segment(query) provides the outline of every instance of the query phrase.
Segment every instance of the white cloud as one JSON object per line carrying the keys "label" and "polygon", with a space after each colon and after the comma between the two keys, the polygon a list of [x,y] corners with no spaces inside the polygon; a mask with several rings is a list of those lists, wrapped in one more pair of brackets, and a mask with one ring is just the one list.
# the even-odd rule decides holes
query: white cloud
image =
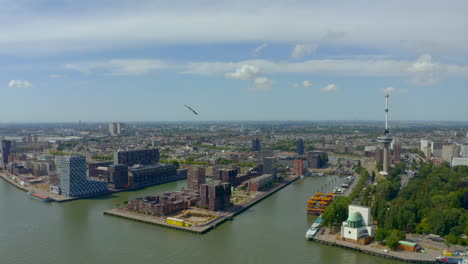
{"label": "white cloud", "polygon": [[396,88],[392,87],[388,87],[384,89],[384,94],[392,94],[396,92]]}
{"label": "white cloud", "polygon": [[294,88],[298,88],[299,87],[299,83],[294,83],[293,86]]}
{"label": "white cloud", "polygon": [[10,88],[27,88],[32,87],[32,85],[29,81],[23,80],[10,80],[9,85]]}
{"label": "white cloud", "polygon": [[313,44],[297,44],[293,50],[291,56],[292,58],[296,59],[296,60],[308,55],[312,54],[316,50],[317,46]]}
{"label": "white cloud", "polygon": [[66,69],[76,70],[86,74],[88,74],[94,71],[98,71],[100,70],[113,75],[140,75],[147,74],[154,70],[158,70],[169,69],[174,67],[161,60],[147,59],[113,59],[108,61],[93,61],[87,62],[69,63],[65,65]]}
{"label": "white cloud", "polygon": [[[152,47],[159,44],[244,43],[266,42],[271,43],[328,43],[351,47],[371,47],[378,50],[406,51],[409,45],[401,45],[402,39],[407,43],[430,43],[424,45],[425,52],[439,52],[464,55],[468,54],[468,36],[465,32],[468,21],[465,11],[468,7],[468,3],[463,0],[455,0],[449,5],[442,1],[426,1],[420,0],[410,1],[397,0],[386,3],[365,2],[367,9],[359,8],[364,4],[362,0],[341,3],[337,5],[328,1],[295,1],[293,6],[287,1],[272,0],[268,1],[218,1],[210,0],[197,3],[188,0],[174,1],[135,1],[114,0],[111,6],[106,6],[109,1],[61,1],[45,12],[40,4],[31,5],[31,1],[18,1],[9,2],[21,2],[17,8],[8,8],[2,5],[4,11],[0,20],[0,52],[10,54],[24,52],[39,54],[46,52],[57,53],[75,50],[108,50],[111,46],[115,49],[133,47]],[[401,6],[405,6],[405,10],[401,11]],[[99,9],[99,16],[94,15]]]}
{"label": "white cloud", "polygon": [[309,87],[313,85],[310,81],[306,80],[304,81],[303,82],[303,86],[305,87]]}
{"label": "white cloud", "polygon": [[439,64],[432,61],[432,56],[428,54],[424,54],[419,57],[419,59],[408,67],[407,70],[410,73],[414,75],[411,80],[413,84],[424,86],[433,85],[439,82],[440,78],[441,67]]}
{"label": "white cloud", "polygon": [[229,79],[246,80],[250,80],[255,78],[260,74],[260,70],[257,66],[245,64],[238,68],[233,72],[227,73],[225,74],[225,78]]}
{"label": "white cloud", "polygon": [[62,78],[63,76],[59,74],[51,74],[50,73],[49,78],[57,79],[58,78]]}
{"label": "white cloud", "polygon": [[335,84],[328,84],[328,85],[320,89],[322,93],[323,92],[336,92],[337,90],[337,88]]}
{"label": "white cloud", "polygon": [[257,92],[268,91],[272,89],[273,81],[265,77],[259,77],[255,79],[252,87],[251,88],[250,86],[248,90],[252,92]]}
{"label": "white cloud", "polygon": [[258,56],[264,48],[265,48],[269,45],[266,43],[264,43],[262,44],[256,48],[255,49],[253,52],[253,56]]}

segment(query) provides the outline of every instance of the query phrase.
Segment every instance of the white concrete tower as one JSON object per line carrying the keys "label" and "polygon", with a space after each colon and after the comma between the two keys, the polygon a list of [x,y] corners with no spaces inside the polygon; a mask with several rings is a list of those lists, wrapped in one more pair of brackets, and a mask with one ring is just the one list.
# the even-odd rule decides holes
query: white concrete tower
{"label": "white concrete tower", "polygon": [[387,177],[388,173],[388,168],[389,152],[389,148],[391,141],[392,143],[392,138],[389,131],[388,124],[388,112],[389,114],[388,103],[389,95],[388,92],[385,96],[385,125],[384,136],[378,138],[378,142],[383,143],[383,169],[384,170],[379,173]]}

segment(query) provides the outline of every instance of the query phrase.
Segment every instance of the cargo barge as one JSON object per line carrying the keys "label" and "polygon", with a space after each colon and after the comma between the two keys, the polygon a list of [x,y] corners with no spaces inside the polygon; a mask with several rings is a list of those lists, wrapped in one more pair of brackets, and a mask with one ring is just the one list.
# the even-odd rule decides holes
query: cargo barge
{"label": "cargo barge", "polygon": [[33,191],[30,191],[26,194],[30,197],[44,202],[50,202],[54,201],[51,197],[44,195],[38,193]]}
{"label": "cargo barge", "polygon": [[325,196],[322,192],[318,192],[308,200],[307,205],[307,212],[308,214],[321,215],[325,210],[328,205],[332,202],[334,198],[334,194],[332,193],[327,193]]}

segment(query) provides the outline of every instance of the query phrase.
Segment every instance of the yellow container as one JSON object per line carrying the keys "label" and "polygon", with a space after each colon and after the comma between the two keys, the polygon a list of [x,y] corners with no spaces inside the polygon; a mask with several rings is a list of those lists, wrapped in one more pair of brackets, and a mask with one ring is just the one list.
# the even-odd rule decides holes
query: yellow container
{"label": "yellow container", "polygon": [[169,216],[166,220],[167,223],[170,224],[180,226],[184,226],[185,222],[184,220],[175,218],[169,218]]}

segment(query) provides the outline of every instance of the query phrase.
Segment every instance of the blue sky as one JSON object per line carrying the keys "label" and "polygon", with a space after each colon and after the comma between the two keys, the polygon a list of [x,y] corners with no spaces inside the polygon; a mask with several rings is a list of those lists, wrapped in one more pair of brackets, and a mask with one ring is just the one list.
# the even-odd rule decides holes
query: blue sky
{"label": "blue sky", "polygon": [[[466,33],[468,1],[391,1],[255,1],[127,1],[121,0],[87,1],[0,0],[0,9],[4,11],[0,19],[0,122],[47,121],[102,121],[235,120],[378,120],[383,118],[384,89],[391,94],[391,118],[399,120],[453,120],[468,121],[466,113],[468,70],[468,37]],[[190,105],[201,113],[197,117],[184,108],[184,104]]]}

